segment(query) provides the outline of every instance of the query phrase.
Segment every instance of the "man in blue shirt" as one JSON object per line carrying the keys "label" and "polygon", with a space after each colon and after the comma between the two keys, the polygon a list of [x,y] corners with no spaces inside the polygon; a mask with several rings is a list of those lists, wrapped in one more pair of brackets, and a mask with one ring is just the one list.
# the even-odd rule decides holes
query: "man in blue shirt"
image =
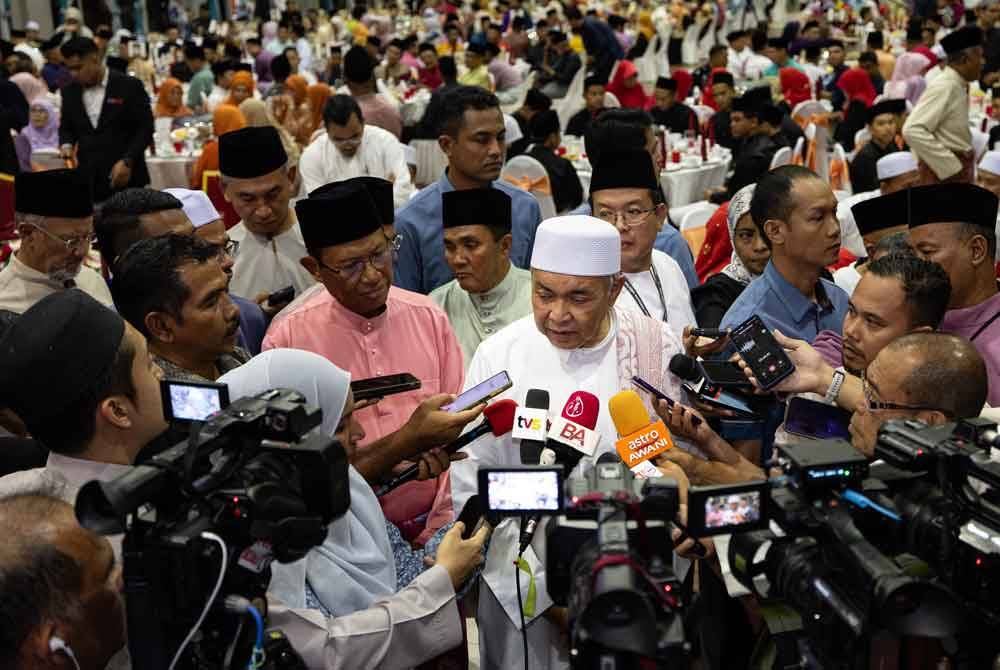
{"label": "man in blue shirt", "polygon": [[615,61],[625,59],[625,53],[613,30],[605,21],[589,16],[585,18],[577,7],[571,6],[566,9],[565,14],[574,32],[580,34],[586,51],[591,60],[588,70],[606,81],[610,78],[610,74]]}
{"label": "man in blue shirt", "polygon": [[396,229],[402,239],[395,268],[395,286],[426,294],[451,280],[453,275],[444,258],[441,193],[449,191],[492,187],[502,191],[511,197],[513,243],[510,255],[513,264],[526,270],[529,266],[536,229],[541,221],[540,206],[531,194],[498,179],[503,165],[505,144],[505,125],[497,97],[479,87],[460,86],[442,97],[439,144],[448,158],[448,168],[438,181],[423,189],[396,213]]}
{"label": "man in blue shirt", "polygon": [[832,282],[821,278],[822,269],[838,260],[840,245],[840,226],[836,216],[837,201],[829,185],[806,167],[787,165],[769,172],[758,182],[751,204],[751,216],[771,250],[771,258],[762,275],[746,288],[723,317],[720,328],[732,328],[757,314],[769,329],[777,329],[786,336],[812,342],[821,330],[842,331],[849,300],[847,294]]}

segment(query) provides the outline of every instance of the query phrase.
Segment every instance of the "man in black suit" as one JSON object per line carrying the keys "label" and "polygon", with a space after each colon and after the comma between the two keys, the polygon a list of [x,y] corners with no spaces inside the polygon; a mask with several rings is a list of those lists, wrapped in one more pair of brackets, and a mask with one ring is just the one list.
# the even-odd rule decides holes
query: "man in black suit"
{"label": "man in black suit", "polygon": [[144,158],[144,150],[152,141],[153,119],[149,98],[138,79],[109,70],[101,59],[96,45],[90,38],[76,37],[62,45],[61,50],[66,65],[75,81],[62,89],[62,107],[59,134],[62,155],[69,159],[75,145],[79,167],[91,175],[95,202],[106,200],[113,192],[129,187],[140,187],[149,184],[149,176]]}

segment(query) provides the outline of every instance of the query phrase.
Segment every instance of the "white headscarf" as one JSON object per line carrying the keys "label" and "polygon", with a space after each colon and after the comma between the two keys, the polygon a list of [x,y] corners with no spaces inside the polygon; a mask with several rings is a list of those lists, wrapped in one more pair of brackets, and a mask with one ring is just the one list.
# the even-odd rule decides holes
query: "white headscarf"
{"label": "white headscarf", "polygon": [[[310,551],[306,558],[291,564],[273,564],[270,592],[291,607],[304,608],[306,578],[321,602],[335,617],[368,608],[375,599],[395,593],[397,589],[395,563],[383,512],[371,488],[361,475],[351,466],[349,472],[351,503],[347,513],[329,525],[327,538],[322,545]],[[323,410],[322,433],[333,436],[340,421],[350,388],[350,374],[317,354],[293,349],[273,349],[258,355],[242,366],[223,375],[218,381],[228,384],[233,399],[275,388],[288,388],[302,393],[310,403]]]}
{"label": "white headscarf", "polygon": [[739,190],[730,201],[727,214],[727,222],[731,243],[733,247],[730,262],[721,272],[743,285],[747,285],[758,276],[751,273],[743,263],[736,251],[735,238],[735,229],[741,217],[749,212],[751,202],[755,188],[755,184],[750,184]]}

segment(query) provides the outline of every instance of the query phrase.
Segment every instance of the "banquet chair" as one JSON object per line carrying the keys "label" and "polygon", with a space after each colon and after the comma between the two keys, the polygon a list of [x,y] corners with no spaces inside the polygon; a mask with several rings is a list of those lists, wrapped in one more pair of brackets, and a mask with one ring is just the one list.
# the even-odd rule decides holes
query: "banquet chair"
{"label": "banquet chair", "polygon": [[989,138],[989,134],[974,128],[970,128],[976,164],[977,164],[987,149]]}
{"label": "banquet chair", "polygon": [[774,154],[769,168],[771,169],[790,164],[792,157],[792,150],[788,147],[782,147]]}
{"label": "banquet chair", "polygon": [[828,179],[831,189],[846,191],[849,193],[853,193],[849,176],[849,171],[847,155],[843,147],[840,143],[835,143],[830,157],[828,173]]}
{"label": "banquet chair", "polygon": [[799,137],[796,141],[793,150],[792,148],[791,163],[797,165],[804,165],[805,161],[805,150],[806,142],[805,137]]}
{"label": "banquet chair", "polygon": [[440,178],[447,166],[447,158],[438,144],[437,140],[414,139],[410,141],[410,145],[414,148],[416,156],[416,174],[415,181],[416,185],[421,186],[435,182]]}
{"label": "banquet chair", "polygon": [[536,159],[526,155],[518,155],[505,164],[501,173],[501,179],[532,194],[540,205],[542,221],[554,217],[557,213],[548,175],[543,165]]}
{"label": "banquet chair", "polygon": [[697,104],[691,107],[698,119],[699,125],[702,126],[705,124],[715,115],[716,111],[707,105]]}
{"label": "banquet chair", "polygon": [[814,115],[819,115],[828,113],[832,110],[828,106],[823,103],[826,101],[808,100],[799,103],[793,108],[791,116],[798,122],[799,119],[807,120]]}
{"label": "banquet chair", "polygon": [[512,114],[522,107],[529,91],[534,85],[537,73],[532,70],[524,79],[521,84],[511,89],[512,93],[516,91],[516,95],[513,95],[509,103],[501,103],[501,111],[505,114]]}
{"label": "banquet chair", "polygon": [[604,95],[604,108],[620,108],[621,104],[619,100],[615,94],[607,90]]}
{"label": "banquet chair", "polygon": [[707,233],[706,225],[718,206],[704,200],[689,207],[679,223],[680,232],[696,257],[699,253]]}
{"label": "banquet chair", "polygon": [[213,205],[222,216],[225,227],[227,230],[239,223],[240,217],[236,212],[231,203],[224,198],[224,191],[221,181],[221,173],[216,170],[207,170],[203,172],[202,181],[202,189],[209,197]]}
{"label": "banquet chair", "polygon": [[552,107],[557,113],[562,128],[566,127],[571,117],[578,111],[584,107],[583,93],[584,91],[584,83],[586,76],[586,67],[580,67],[571,82],[564,97],[553,102]]}

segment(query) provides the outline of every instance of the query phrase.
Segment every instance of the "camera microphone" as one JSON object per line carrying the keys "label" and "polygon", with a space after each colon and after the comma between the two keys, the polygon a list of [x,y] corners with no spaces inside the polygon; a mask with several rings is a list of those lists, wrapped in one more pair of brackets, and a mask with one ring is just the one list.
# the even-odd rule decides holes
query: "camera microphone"
{"label": "camera microphone", "polygon": [[550,402],[548,391],[540,389],[529,389],[525,397],[525,405],[518,408],[513,428],[512,437],[520,440],[520,451],[522,465],[535,465],[539,464],[547,433],[548,411]]}
{"label": "camera microphone", "polygon": [[620,439],[616,443],[616,449],[623,462],[638,476],[649,478],[662,476],[660,472],[651,464],[650,460],[674,446],[669,431],[662,420],[652,421],[638,394],[632,390],[626,390],[618,393],[609,400],[609,411]]}

